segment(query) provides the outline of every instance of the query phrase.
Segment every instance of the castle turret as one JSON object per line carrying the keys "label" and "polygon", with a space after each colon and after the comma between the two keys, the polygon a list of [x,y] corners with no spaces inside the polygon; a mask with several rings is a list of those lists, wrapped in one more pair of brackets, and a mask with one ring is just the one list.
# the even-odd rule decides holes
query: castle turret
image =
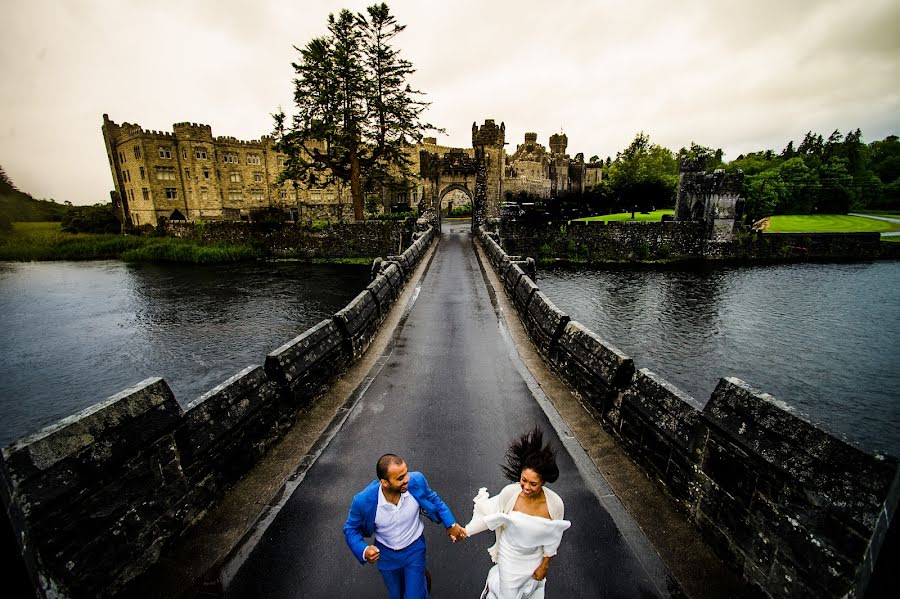
{"label": "castle turret", "polygon": [[559,134],[554,134],[550,136],[549,145],[551,149],[551,154],[557,154],[564,155],[567,147],[567,136],[563,133]]}
{"label": "castle turret", "polygon": [[473,121],[472,134],[472,143],[473,147],[486,146],[497,146],[502,147],[505,143],[505,125],[502,121],[498,128],[493,119],[486,119],[484,124],[480,128]]}

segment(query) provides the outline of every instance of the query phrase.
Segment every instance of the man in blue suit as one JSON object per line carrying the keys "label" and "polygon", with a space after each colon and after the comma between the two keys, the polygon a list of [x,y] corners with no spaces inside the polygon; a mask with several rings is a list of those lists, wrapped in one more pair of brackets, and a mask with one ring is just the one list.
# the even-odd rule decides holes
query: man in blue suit
{"label": "man in blue suit", "polygon": [[[420,511],[435,522],[443,524],[453,543],[466,538],[465,530],[458,524],[447,506],[428,485],[423,474],[409,471],[403,459],[393,454],[386,454],[379,459],[376,466],[377,478],[354,497],[344,527],[345,539],[355,557],[362,563],[376,563],[389,592],[390,599],[426,599],[428,595],[426,576],[426,551]],[[374,542],[370,545],[363,539],[374,535]]]}

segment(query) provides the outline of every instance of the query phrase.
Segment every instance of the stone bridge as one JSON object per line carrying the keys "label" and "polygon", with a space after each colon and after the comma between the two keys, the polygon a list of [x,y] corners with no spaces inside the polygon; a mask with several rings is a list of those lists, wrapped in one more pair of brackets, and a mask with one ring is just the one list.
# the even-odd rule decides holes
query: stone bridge
{"label": "stone bridge", "polygon": [[[339,313],[268,355],[264,366],[249,367],[182,410],[162,379],[152,379],[3,450],[2,498],[31,579],[41,597],[386,597],[378,571],[358,563],[345,546],[341,530],[352,496],[373,478],[376,458],[395,451],[425,474],[463,524],[471,517],[471,499],[482,485],[495,492],[505,484],[499,466],[510,439],[537,424],[557,447],[561,478],[552,487],[563,497],[571,524],[548,576],[549,594],[560,597],[620,597],[863,596],[898,500],[897,459],[866,455],[787,413],[779,403],[733,379],[723,379],[704,409],[648,370],[636,370],[632,360],[558,310],[521,268],[525,261],[509,255],[481,228],[475,244],[468,223],[430,230],[403,253],[379,264],[373,283]],[[425,524],[435,597],[478,597],[489,566],[489,533],[452,545],[439,525]]]}

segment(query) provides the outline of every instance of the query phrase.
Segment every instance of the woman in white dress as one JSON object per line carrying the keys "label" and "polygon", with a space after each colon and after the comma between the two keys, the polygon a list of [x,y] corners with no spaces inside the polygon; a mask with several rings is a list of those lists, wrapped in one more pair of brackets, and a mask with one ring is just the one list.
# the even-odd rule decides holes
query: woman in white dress
{"label": "woman in white dress", "polygon": [[570,522],[564,520],[564,505],[560,497],[545,484],[557,481],[559,472],[552,449],[543,443],[542,431],[537,428],[513,441],[507,452],[505,464],[502,468],[505,476],[513,482],[491,498],[483,487],[474,499],[474,511],[472,520],[466,527],[466,534],[470,536],[489,529],[495,531],[497,542],[488,550],[495,565],[489,571],[481,599],[543,599],[547,574],[552,557],[556,555],[564,531],[569,528]]}

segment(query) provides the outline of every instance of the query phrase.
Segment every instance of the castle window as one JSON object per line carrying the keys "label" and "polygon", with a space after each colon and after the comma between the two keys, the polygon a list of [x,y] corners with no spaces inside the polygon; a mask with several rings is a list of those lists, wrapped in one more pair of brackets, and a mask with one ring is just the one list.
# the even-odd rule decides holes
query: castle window
{"label": "castle window", "polygon": [[164,159],[171,159],[171,151],[169,147],[165,147],[161,146],[158,148],[159,154],[159,158]]}
{"label": "castle window", "polygon": [[263,174],[260,172],[254,172],[254,181],[257,182],[262,182],[263,180]]}
{"label": "castle window", "polygon": [[259,190],[252,190],[251,193],[251,199],[258,202],[264,200],[264,196],[263,191]]}
{"label": "castle window", "polygon": [[200,187],[200,197],[202,201],[204,201],[208,200],[208,188],[204,187]]}
{"label": "castle window", "polygon": [[149,202],[150,200],[150,194],[149,189],[143,187],[142,192],[142,193],[144,201]]}
{"label": "castle window", "polygon": [[285,190],[281,190],[280,195],[280,196],[282,200],[286,200],[287,198],[287,191]]}
{"label": "castle window", "polygon": [[183,147],[182,150],[182,157],[185,161],[186,160],[188,156],[186,147]]}
{"label": "castle window", "polygon": [[124,182],[129,182],[129,173],[127,169],[124,169],[123,172],[123,178]]}
{"label": "castle window", "polygon": [[236,164],[238,161],[238,157],[236,153],[228,152],[223,154],[223,162],[228,163]]}
{"label": "castle window", "polygon": [[165,188],[165,192],[166,198],[170,200],[174,200],[177,199],[177,189],[175,188]]}
{"label": "castle window", "polygon": [[209,179],[210,178],[210,174],[209,169],[205,169],[204,167],[203,172],[203,174],[205,179]]}
{"label": "castle window", "polygon": [[189,168],[185,168],[184,170],[185,178],[189,180],[191,178],[190,176],[190,172]]}
{"label": "castle window", "polygon": [[206,150],[204,147],[196,147],[195,150],[195,155],[196,159],[207,159],[207,155]]}
{"label": "castle window", "polygon": [[247,156],[247,164],[250,165],[257,165],[261,164],[261,159],[259,155],[253,154],[251,154]]}
{"label": "castle window", "polygon": [[142,166],[139,167],[139,168],[141,179],[144,180],[145,178],[145,168]]}
{"label": "castle window", "polygon": [[127,190],[129,199],[132,203],[134,200],[134,196],[133,191],[134,190],[131,189]]}
{"label": "castle window", "polygon": [[286,157],[284,156],[278,156],[277,162],[278,166],[282,167],[285,166],[286,162]]}
{"label": "castle window", "polygon": [[229,190],[228,199],[234,202],[239,202],[243,200],[243,195],[241,190]]}
{"label": "castle window", "polygon": [[141,150],[140,146],[135,145],[137,146],[134,146],[134,155],[135,159],[140,159],[141,157]]}
{"label": "castle window", "polygon": [[232,171],[230,174],[230,181],[238,183],[242,181],[241,180],[240,172],[236,171]]}
{"label": "castle window", "polygon": [[124,163],[126,161],[125,156],[123,152],[119,152],[118,154],[120,162],[120,163]]}
{"label": "castle window", "polygon": [[156,176],[157,180],[176,180],[175,167],[156,167]]}

